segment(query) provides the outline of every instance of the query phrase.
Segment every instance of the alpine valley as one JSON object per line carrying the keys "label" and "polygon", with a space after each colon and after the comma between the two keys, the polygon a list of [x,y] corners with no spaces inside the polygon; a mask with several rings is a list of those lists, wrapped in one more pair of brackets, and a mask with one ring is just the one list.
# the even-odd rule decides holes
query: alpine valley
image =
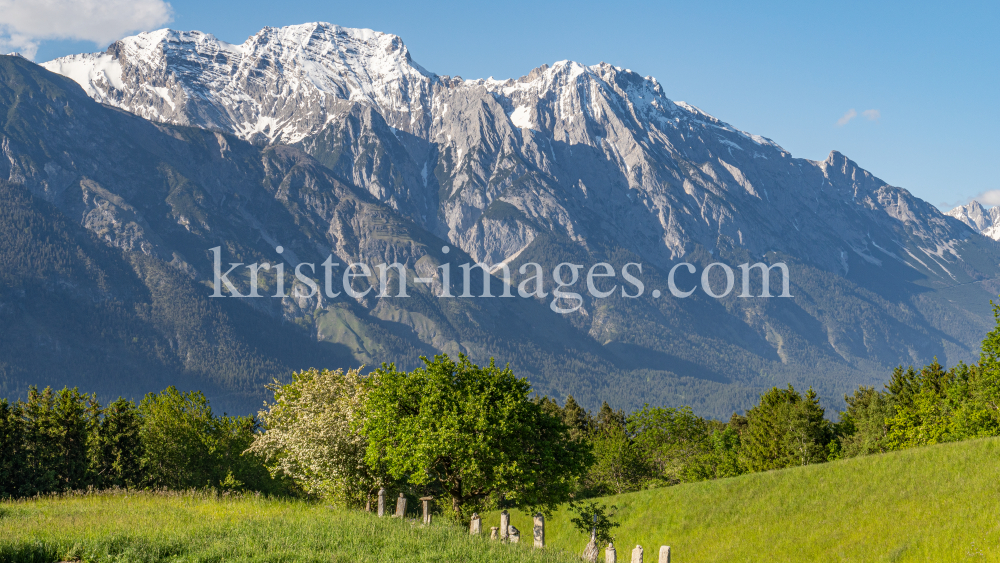
{"label": "alpine valley", "polygon": [[[264,384],[309,366],[334,368],[390,362],[412,369],[423,355],[463,352],[479,363],[494,357],[530,379],[538,393],[563,398],[570,393],[584,406],[690,405],[700,414],[724,418],[755,403],[760,392],[774,386],[814,387],[829,406],[860,385],[881,385],[896,365],[976,361],[981,340],[994,323],[989,300],[1000,291],[1000,248],[976,221],[948,217],[904,189],[887,184],[836,151],[820,162],[795,158],[774,142],[731,126],[686,103],[671,101],[658,80],[603,63],[591,67],[563,60],[514,80],[466,79],[435,74],[416,64],[399,36],[312,22],[284,28],[266,28],[237,46],[203,33],[162,30],[121,39],[102,53],[75,55],[37,65],[17,56],[0,56],[0,332],[0,396],[17,397],[30,385],[76,386],[108,396],[144,394],[170,385],[203,390],[222,411],[251,412],[267,394]],[[371,292],[359,297],[212,298],[214,247],[226,263],[284,263],[292,296],[295,264],[325,262],[406,265],[408,299]],[[582,308],[565,316],[551,310],[551,272],[558,263],[642,263],[643,296],[596,299],[585,294]],[[459,298],[464,262],[506,264],[515,275],[521,265],[536,261],[546,270],[548,298]],[[680,261],[695,264],[698,274],[681,269],[676,285],[694,288],[706,265],[721,261],[736,270],[736,289],[718,300],[699,290],[683,300],[668,292],[667,272]],[[791,297],[740,297],[739,263],[788,264]],[[443,263],[450,263],[453,298],[441,298]],[[245,290],[249,283],[243,267],[229,277]],[[275,293],[275,277],[261,276],[261,288]],[[494,296],[503,292],[497,268],[491,284]],[[771,294],[782,292],[772,270]],[[757,276],[751,294],[763,291]]]}

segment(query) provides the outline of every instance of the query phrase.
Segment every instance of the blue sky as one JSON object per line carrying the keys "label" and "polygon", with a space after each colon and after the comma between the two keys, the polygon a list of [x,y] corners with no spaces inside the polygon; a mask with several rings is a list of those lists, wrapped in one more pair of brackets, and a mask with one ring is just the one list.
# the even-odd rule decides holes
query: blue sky
{"label": "blue sky", "polygon": [[[1000,2],[959,2],[948,5],[913,2],[697,2],[431,2],[207,1],[173,0],[171,28],[209,32],[228,42],[240,43],[262,27],[321,21],[394,33],[402,36],[415,60],[432,72],[467,77],[519,77],[539,65],[569,58],[589,65],[604,61],[658,78],[670,99],[686,101],[739,128],[771,138],[798,157],[823,160],[832,149],[839,150],[882,179],[946,209],[977,196],[992,204],[1000,204],[1000,182],[994,169],[1000,152],[1000,103]],[[76,52],[102,50],[93,41],[38,39],[35,60],[41,61]]]}

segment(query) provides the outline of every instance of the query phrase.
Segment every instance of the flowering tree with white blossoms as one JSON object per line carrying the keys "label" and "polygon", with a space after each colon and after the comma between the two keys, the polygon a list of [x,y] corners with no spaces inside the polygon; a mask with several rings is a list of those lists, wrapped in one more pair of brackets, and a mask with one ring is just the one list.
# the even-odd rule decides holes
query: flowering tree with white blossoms
{"label": "flowering tree with white blossoms", "polygon": [[321,497],[345,505],[362,505],[379,483],[365,464],[366,440],[360,429],[362,408],[365,400],[364,382],[359,369],[344,372],[312,369],[294,373],[291,383],[282,384],[276,380],[268,388],[274,391],[274,403],[265,403],[265,408],[258,415],[265,431],[257,436],[248,450],[262,456],[273,477],[282,473],[294,479],[308,494]]}

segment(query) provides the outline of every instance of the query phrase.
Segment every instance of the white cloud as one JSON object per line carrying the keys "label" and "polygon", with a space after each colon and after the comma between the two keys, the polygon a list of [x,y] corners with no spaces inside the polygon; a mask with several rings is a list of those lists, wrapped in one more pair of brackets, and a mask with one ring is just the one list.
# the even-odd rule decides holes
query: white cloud
{"label": "white cloud", "polygon": [[858,115],[856,110],[852,108],[845,113],[837,122],[837,126],[840,127],[844,126]]}
{"label": "white cloud", "polygon": [[0,51],[19,50],[25,57],[34,58],[40,41],[48,39],[67,39],[91,41],[99,46],[103,46],[132,32],[153,29],[168,23],[172,18],[172,7],[164,0],[0,0]]}
{"label": "white cloud", "polygon": [[1000,205],[1000,189],[996,189],[992,190],[988,190],[980,193],[970,199],[970,201],[974,200],[986,206],[993,206]]}
{"label": "white cloud", "polygon": [[30,39],[31,38],[22,34],[14,33],[4,33],[6,30],[0,27],[0,54],[6,54],[10,52],[18,52],[29,59],[33,59],[37,51],[37,42]]}
{"label": "white cloud", "polygon": [[[842,127],[857,117],[860,114],[853,108],[851,108],[840,117],[837,121],[837,127]],[[870,121],[876,121],[880,119],[881,115],[879,110],[875,109],[868,109],[861,112],[861,115]]]}

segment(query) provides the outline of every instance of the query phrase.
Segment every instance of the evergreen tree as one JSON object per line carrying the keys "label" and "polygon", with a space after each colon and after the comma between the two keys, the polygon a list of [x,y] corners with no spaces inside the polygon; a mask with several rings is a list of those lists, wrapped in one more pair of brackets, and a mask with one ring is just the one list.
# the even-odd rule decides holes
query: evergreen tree
{"label": "evergreen tree", "polygon": [[971,369],[962,363],[947,371],[936,360],[915,373],[911,368],[906,371],[914,373],[912,383],[901,393],[892,393],[897,387],[891,387],[887,398],[892,408],[892,415],[886,419],[888,430],[885,442],[888,449],[899,449],[945,442],[974,437],[995,435],[998,429],[994,418],[992,423],[989,414],[993,407],[978,404],[974,397],[976,388],[981,382],[978,375],[979,370]]}
{"label": "evergreen tree", "polygon": [[592,424],[591,418],[588,412],[576,402],[572,395],[568,395],[561,413],[561,419],[568,429],[572,438],[577,439],[583,438],[589,431]]}
{"label": "evergreen tree", "polygon": [[100,409],[95,397],[81,394],[77,388],[70,389],[64,388],[55,394],[50,417],[51,426],[49,432],[52,438],[53,457],[50,468],[55,471],[57,483],[56,490],[70,490],[81,489],[91,484],[88,445],[91,434],[92,426],[97,419]]}
{"label": "evergreen tree", "polygon": [[141,461],[144,456],[140,434],[142,421],[136,406],[132,401],[119,398],[104,409],[103,416],[96,427],[92,448],[92,466],[95,477],[95,484],[102,488],[114,487],[127,488],[135,488],[140,486],[143,480],[141,472]]}
{"label": "evergreen tree", "polygon": [[23,441],[21,458],[22,466],[22,478],[18,488],[18,496],[29,496],[59,491],[58,470],[59,465],[57,437],[54,428],[53,414],[54,410],[54,393],[50,387],[39,392],[36,386],[30,386],[27,401],[19,405]]}
{"label": "evergreen tree", "polygon": [[542,411],[548,415],[561,419],[563,415],[562,407],[559,406],[557,401],[546,396],[541,397],[536,397],[534,400],[540,407]]}
{"label": "evergreen tree", "polygon": [[[1000,433],[1000,304],[991,301],[996,324],[993,330],[988,333],[982,343],[980,359],[978,368],[973,375],[970,394],[982,413],[979,417],[978,427],[991,428]],[[987,435],[988,431],[980,430],[977,435]]]}
{"label": "evergreen tree", "polygon": [[885,387],[887,392],[892,398],[893,403],[905,407],[911,406],[913,402],[913,397],[919,392],[920,386],[919,375],[912,366],[908,367],[904,372],[903,366],[898,366],[894,369],[889,382]]}
{"label": "evergreen tree", "polygon": [[4,398],[0,403],[0,500],[19,496],[20,488],[23,478],[23,465],[24,441],[19,404],[12,405]]}
{"label": "evergreen tree", "polygon": [[606,401],[602,403],[601,409],[595,417],[595,426],[600,429],[609,428],[613,426],[625,427],[626,423],[626,416],[622,410],[613,410]]}
{"label": "evergreen tree", "polygon": [[214,421],[212,438],[214,484],[220,489],[242,491],[250,490],[274,494],[288,494],[295,488],[290,479],[283,475],[272,476],[265,464],[264,456],[250,450],[261,426],[255,416],[221,416]]}
{"label": "evergreen tree", "polygon": [[[877,392],[874,387],[861,386],[850,396],[845,395],[846,410],[841,413],[840,422],[837,426],[837,434],[841,436],[842,453],[843,457],[852,457],[889,451],[888,435],[890,430],[889,421],[895,412],[891,395],[887,392]],[[897,373],[902,374],[902,370],[898,368]]]}
{"label": "evergreen tree", "polygon": [[817,394],[810,388],[804,397],[790,385],[787,389],[773,388],[761,397],[761,402],[746,413],[747,425],[741,436],[740,461],[749,471],[763,471],[826,461],[827,447],[833,437],[830,423],[824,419],[824,411],[819,404]]}

